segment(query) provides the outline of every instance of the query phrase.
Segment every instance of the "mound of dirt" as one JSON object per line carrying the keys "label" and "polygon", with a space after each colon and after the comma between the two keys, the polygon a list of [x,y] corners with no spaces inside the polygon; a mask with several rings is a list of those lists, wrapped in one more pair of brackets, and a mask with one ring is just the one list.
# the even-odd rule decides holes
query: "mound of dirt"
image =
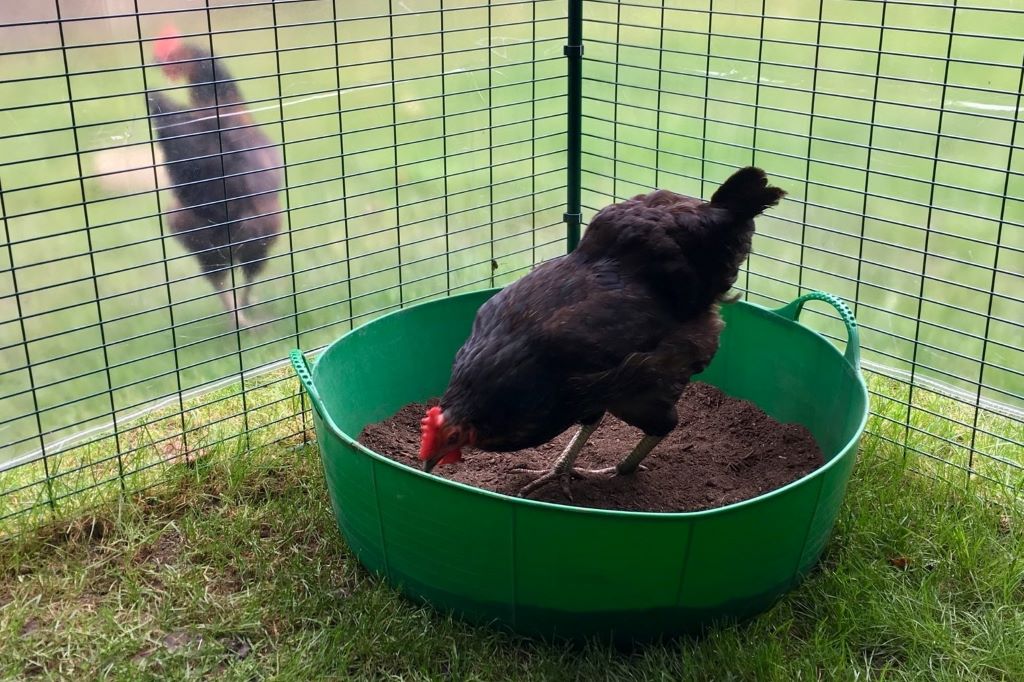
{"label": "mound of dirt", "polygon": [[[575,506],[634,511],[676,512],[710,509],[749,499],[783,486],[824,465],[822,452],[805,426],[777,422],[752,403],[728,396],[708,383],[690,383],[678,402],[679,426],[644,459],[645,469],[628,476],[594,477],[571,482],[572,502],[568,500],[555,482],[533,493],[530,498]],[[548,469],[577,430],[574,426],[553,440],[536,448],[504,454],[466,449],[463,462],[435,467],[434,474],[473,486],[513,496],[534,477],[515,468]],[[388,420],[366,426],[358,441],[380,454],[419,469],[419,423],[429,404],[408,404]],[[583,469],[616,465],[644,434],[607,414],[599,429],[592,436],[575,464]]]}

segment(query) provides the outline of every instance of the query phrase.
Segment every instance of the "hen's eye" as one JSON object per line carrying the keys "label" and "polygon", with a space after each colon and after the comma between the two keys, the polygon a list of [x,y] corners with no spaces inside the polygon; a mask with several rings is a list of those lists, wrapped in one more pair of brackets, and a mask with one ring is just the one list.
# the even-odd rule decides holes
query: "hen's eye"
{"label": "hen's eye", "polygon": [[454,445],[458,440],[459,436],[459,432],[453,432],[447,437],[446,441],[448,445]]}

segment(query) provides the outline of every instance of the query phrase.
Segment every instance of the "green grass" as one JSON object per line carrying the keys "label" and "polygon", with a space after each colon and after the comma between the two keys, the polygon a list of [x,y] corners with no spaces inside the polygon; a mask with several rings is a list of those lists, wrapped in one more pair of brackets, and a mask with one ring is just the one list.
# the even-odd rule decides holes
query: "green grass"
{"label": "green grass", "polygon": [[408,601],[359,566],[339,536],[329,505],[315,448],[264,447],[245,457],[224,444],[167,467],[162,484],[142,493],[113,498],[91,510],[53,520],[4,542],[0,552],[0,679],[321,679],[658,679],[859,680],[863,679],[1014,680],[1024,676],[1024,514],[1018,505],[989,503],[957,486],[939,483],[907,470],[900,451],[871,436],[865,441],[835,533],[822,561],[806,582],[766,614],[748,623],[717,629],[703,637],[645,646],[627,654],[594,642],[577,649],[524,639],[488,628],[471,626]]}
{"label": "green grass", "polygon": [[211,451],[244,459],[252,451],[272,447],[278,450],[314,440],[311,417],[303,412],[303,404],[291,367],[286,367],[180,402],[174,401],[155,411],[124,425],[120,432],[64,451],[60,454],[23,465],[2,474],[5,494],[0,495],[0,536],[21,532],[55,516],[64,517],[108,500],[113,493],[138,491],[163,481],[179,464],[203,458]]}

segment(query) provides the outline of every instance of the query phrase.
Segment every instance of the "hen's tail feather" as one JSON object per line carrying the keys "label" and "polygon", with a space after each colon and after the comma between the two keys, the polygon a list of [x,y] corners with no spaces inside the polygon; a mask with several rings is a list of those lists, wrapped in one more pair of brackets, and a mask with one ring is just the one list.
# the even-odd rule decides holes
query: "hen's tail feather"
{"label": "hen's tail feather", "polygon": [[751,219],[760,214],[769,207],[776,205],[786,192],[780,188],[768,185],[766,174],[761,168],[747,167],[737,171],[718,188],[711,198],[711,204],[729,210],[739,220],[743,221]]}

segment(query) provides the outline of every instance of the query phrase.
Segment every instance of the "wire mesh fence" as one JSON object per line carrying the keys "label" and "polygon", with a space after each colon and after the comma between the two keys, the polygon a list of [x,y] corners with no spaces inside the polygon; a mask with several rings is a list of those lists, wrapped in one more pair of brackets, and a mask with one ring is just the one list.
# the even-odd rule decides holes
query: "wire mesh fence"
{"label": "wire mesh fence", "polygon": [[[823,1],[819,2],[617,2],[596,0],[586,3],[583,161],[584,213],[657,185],[704,197],[737,166],[759,164],[789,195],[780,207],[758,222],[758,237],[742,283],[750,300],[774,307],[814,288],[833,292],[853,303],[861,326],[875,414],[869,431],[920,456],[919,469],[959,481],[980,476],[1018,490],[1024,481],[1024,349],[1024,219],[1021,109],[1024,7],[1012,2]],[[810,324],[840,340],[841,328],[824,313]]]}
{"label": "wire mesh fence", "polygon": [[[1024,161],[1021,125],[1024,12],[1014,1],[622,2],[382,0],[356,3],[325,0],[56,0],[0,6],[0,105],[6,125],[0,135],[0,524],[11,526],[86,500],[90,490],[137,490],[160,480],[167,467],[193,461],[214,448],[286,447],[309,438],[296,387],[280,363],[291,347],[317,348],[378,314],[435,296],[504,284],[566,249],[566,223],[575,221],[574,194],[582,199],[582,221],[607,202],[658,186],[703,197],[734,168],[754,162],[790,193],[783,206],[759,222],[754,254],[740,283],[751,300],[773,305],[819,287],[855,303],[872,378],[875,437],[906,447],[922,469],[943,477],[983,477],[1014,488],[1024,480],[1024,303]],[[840,331],[824,313],[810,323],[838,338]],[[575,52],[572,25],[582,30],[584,53]]]}
{"label": "wire mesh fence", "polygon": [[[565,76],[562,61],[565,7],[559,2],[425,2],[239,2],[132,1],[5,4],[2,11],[5,132],[0,167],[3,219],[2,289],[0,515],[5,520],[69,503],[89,488],[113,484],[130,490],[157,480],[164,464],[191,459],[214,447],[249,448],[270,440],[301,441],[305,428],[289,376],[273,369],[292,347],[317,348],[370,317],[431,296],[506,283],[532,265],[564,251]],[[250,297],[245,294],[249,270],[256,274]]]}

